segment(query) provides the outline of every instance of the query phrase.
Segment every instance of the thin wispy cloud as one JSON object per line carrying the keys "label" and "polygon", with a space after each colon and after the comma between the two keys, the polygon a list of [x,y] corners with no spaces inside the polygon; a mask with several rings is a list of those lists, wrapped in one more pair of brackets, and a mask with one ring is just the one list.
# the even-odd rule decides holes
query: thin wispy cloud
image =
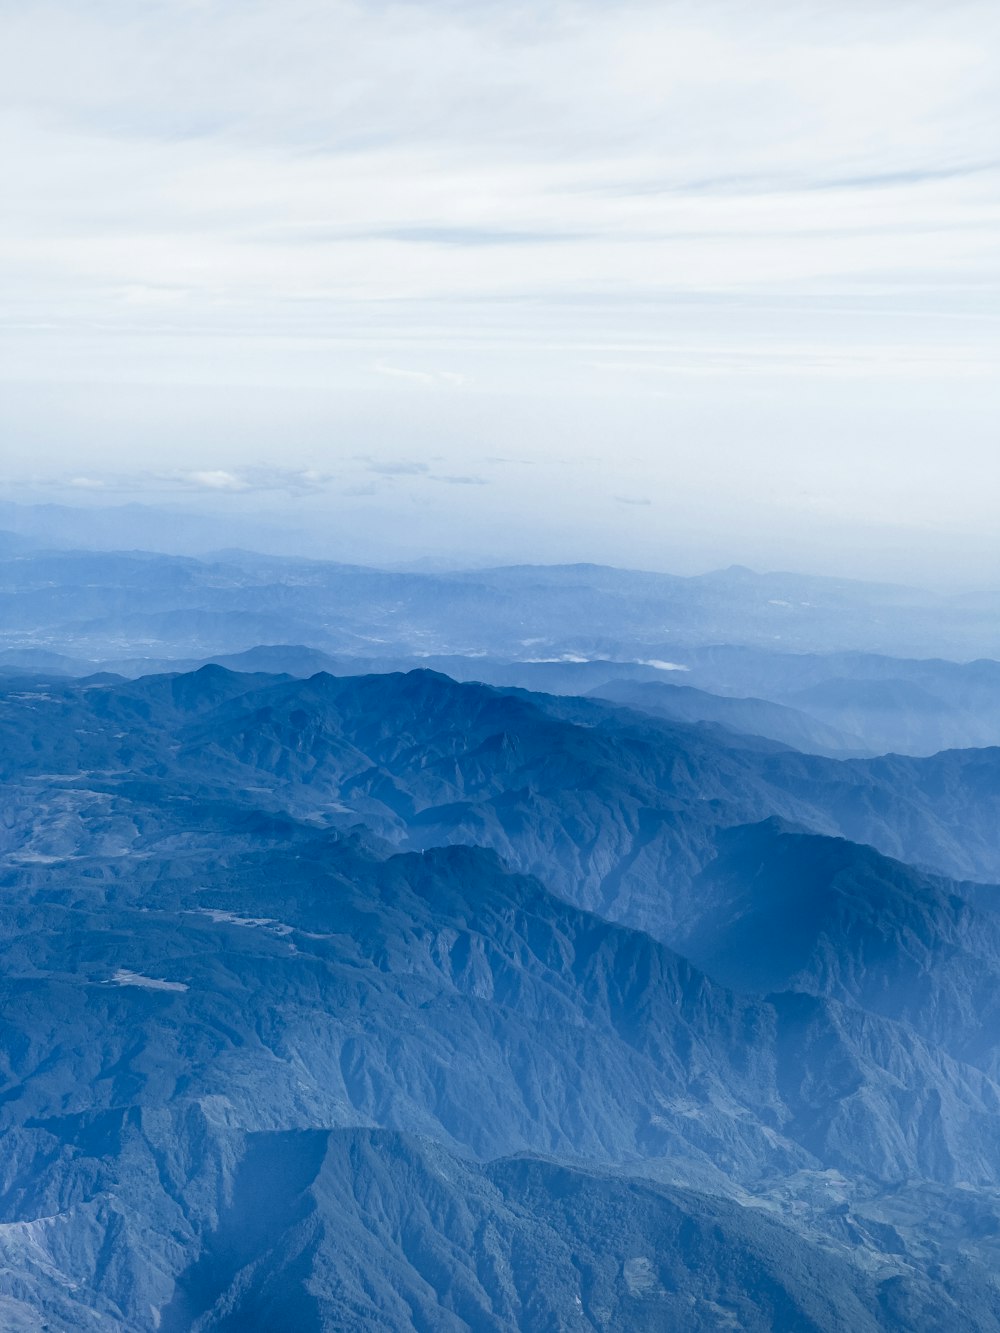
{"label": "thin wispy cloud", "polygon": [[[99,475],[52,476],[47,479],[47,484],[83,492],[103,493],[109,497],[201,492],[221,495],[268,495],[301,496],[325,493],[337,480],[336,474],[307,469],[289,469],[273,467],[252,466],[229,470],[213,468],[106,472]],[[34,485],[46,485],[46,478],[34,477]]]}
{"label": "thin wispy cloud", "polygon": [[367,471],[386,477],[397,477],[420,476],[429,473],[430,469],[429,465],[423,462],[414,460],[389,460],[368,458],[361,460]]}
{"label": "thin wispy cloud", "polygon": [[[1000,9],[987,1],[875,3],[562,3],[544,7],[296,0],[281,4],[27,0],[0,13],[0,148],[6,164],[0,238],[0,408],[8,425],[7,476],[84,477],[124,494],[140,440],[146,484],[241,503],[240,496],[333,497],[383,504],[387,536],[399,535],[401,505],[443,505],[436,530],[455,532],[446,498],[475,538],[562,525],[560,552],[583,555],[600,527],[605,557],[664,562],[666,495],[736,561],[737,518],[756,503],[762,540],[810,545],[819,524],[775,526],[804,493],[827,497],[826,551],[853,550],[855,509],[980,533],[978,551],[996,526],[983,497],[1000,485],[990,421],[999,408],[1000,290]],[[502,480],[492,459],[515,456],[532,465],[532,486]]]}
{"label": "thin wispy cloud", "polygon": [[[295,0],[277,9],[222,2],[198,6],[36,3],[6,13],[0,60],[10,215],[0,253],[24,267],[36,293],[44,271],[86,291],[91,311],[190,303],[286,304],[309,291],[343,299],[414,299],[474,292],[521,297],[564,291],[738,288],[862,276],[878,282],[914,268],[948,272],[977,245],[965,236],[994,215],[997,167],[994,131],[1000,99],[989,51],[1000,25],[991,5],[869,7],[704,5],[558,6],[531,15],[491,6],[316,4]],[[873,206],[886,226],[921,223],[927,232],[907,249],[806,244],[810,229],[836,234]],[[71,312],[51,287],[47,297],[63,319]],[[937,235],[945,224],[955,232],[946,249]],[[422,374],[386,363],[383,374]]]}
{"label": "thin wispy cloud", "polygon": [[230,472],[217,469],[196,471],[182,475],[178,480],[193,486],[210,490],[229,491],[239,491],[248,489],[248,483],[240,477]]}
{"label": "thin wispy cloud", "polygon": [[381,361],[373,367],[377,374],[408,384],[430,388],[445,387],[459,387],[465,383],[465,376],[460,373],[448,370],[423,370],[386,364]]}

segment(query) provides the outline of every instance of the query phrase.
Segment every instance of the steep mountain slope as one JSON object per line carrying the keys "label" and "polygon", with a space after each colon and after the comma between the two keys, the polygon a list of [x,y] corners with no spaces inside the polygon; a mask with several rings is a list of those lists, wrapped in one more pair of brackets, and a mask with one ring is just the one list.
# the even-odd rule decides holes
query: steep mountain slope
{"label": "steep mountain slope", "polygon": [[[53,772],[73,775],[74,794],[143,777],[198,782],[206,794],[229,800],[235,790],[252,789],[256,806],[343,826],[361,820],[381,834],[410,847],[460,841],[487,845],[574,901],[671,939],[695,877],[713,855],[716,829],[779,815],[812,830],[872,844],[884,853],[961,879],[1000,879],[1000,750],[955,751],[920,760],[897,756],[838,762],[698,727],[668,724],[593,701],[558,699],[456,683],[433,673],[299,680],[251,677],[207,667],[192,675],[84,685],[49,683],[32,690],[14,681],[0,697],[0,776],[17,777],[20,792]],[[75,776],[88,772],[86,788]]]}
{"label": "steep mountain slope", "polygon": [[912,659],[859,652],[807,653],[779,652],[721,643],[711,647],[688,647],[677,655],[687,668],[682,682],[723,695],[755,695],[796,709],[831,727],[862,737],[866,750],[927,756],[943,749],[998,745],[1000,741],[1000,663],[994,660],[950,661],[932,658]]}
{"label": "steep mountain slope", "polygon": [[[726,644],[707,647],[675,643],[667,653],[671,661],[622,661],[620,657],[582,660],[572,652],[544,661],[436,654],[414,658],[357,656],[336,658],[304,648],[261,648],[215,661],[237,671],[283,671],[303,678],[324,670],[339,676],[426,666],[460,680],[558,694],[600,696],[682,721],[711,720],[776,739],[811,753],[895,753],[927,756],[946,749],[1000,745],[1000,662],[985,660],[960,663],[940,660],[911,660],[859,653],[780,653]],[[131,675],[198,668],[200,661],[186,664],[132,662],[110,668]],[[670,693],[655,686],[677,687]]]}
{"label": "steep mountain slope", "polygon": [[[322,676],[240,696],[185,734],[185,762],[236,762],[245,773],[294,777],[302,793],[333,790],[363,817],[417,837],[491,843],[518,865],[566,891],[570,882],[588,886],[587,906],[610,907],[608,875],[634,875],[635,856],[657,857],[657,882],[680,887],[690,865],[703,855],[709,826],[752,821],[775,813],[960,877],[1000,878],[996,830],[1000,801],[1000,750],[945,753],[922,761],[898,757],[838,762],[729,739],[711,730],[659,723],[597,704],[460,685],[429,672],[340,679]],[[545,848],[555,840],[563,842],[558,855]]]}
{"label": "steep mountain slope", "polygon": [[954,699],[951,689],[936,692],[915,681],[896,678],[868,680],[833,678],[785,696],[788,700],[814,717],[836,727],[844,727],[865,738],[869,750],[884,752],[894,749],[907,754],[932,754],[945,748],[996,744],[998,737],[997,697],[995,693],[989,707],[964,707]]}
{"label": "steep mountain slope", "polygon": [[[431,1154],[435,1176],[392,1140],[326,1175],[331,1129],[364,1126],[423,1136],[477,1158],[538,1152],[713,1186],[765,1191],[772,1176],[833,1168],[885,1186],[904,1178],[1000,1187],[1000,1087],[927,1046],[904,1028],[808,997],[736,998],[653,940],[593,918],[503,870],[489,852],[459,848],[379,859],[355,841],[324,838],[246,849],[240,828],[213,853],[7,867],[1,923],[0,1124],[7,1150],[0,1215],[16,1280],[0,1288],[16,1299],[28,1288],[54,1328],[267,1327],[269,1318],[335,1328],[347,1301],[379,1328],[379,1301],[407,1299],[413,1327],[503,1327],[514,1300],[532,1303],[542,1324],[578,1294],[592,1323],[661,1318],[671,1299],[692,1305],[705,1326],[731,1305],[757,1327],[802,1316],[831,1331],[860,1308],[877,1328],[886,1291],[767,1224],[741,1222],[739,1210],[612,1179],[588,1184],[576,1168],[513,1166],[480,1171]],[[909,1289],[920,1310],[946,1309],[904,1236],[899,1260],[869,1259]],[[466,1244],[472,1227],[477,1280],[472,1286],[447,1258]],[[965,1321],[989,1296],[976,1284],[956,1307]],[[566,1254],[595,1255],[573,1289]],[[415,1191],[434,1189],[433,1207],[410,1223]],[[387,1285],[384,1263],[403,1244],[402,1271]],[[363,1247],[351,1211],[381,1242]],[[963,1283],[956,1250],[946,1264],[950,1282]],[[739,1274],[762,1285],[739,1302]],[[345,1217],[358,1238],[344,1249]]]}
{"label": "steep mountain slope", "polygon": [[[427,667],[460,680],[560,694],[607,697],[659,716],[688,721],[710,720],[776,739],[804,751],[834,755],[890,752],[927,756],[944,749],[1000,745],[1000,663],[987,660],[967,662],[903,659],[863,653],[777,652],[731,644],[705,646],[677,641],[662,650],[672,661],[655,656],[623,660],[620,644],[612,654],[605,645],[586,658],[577,650],[539,649],[521,645],[521,656],[439,652],[395,641],[390,633],[382,645],[344,638],[340,655],[301,645],[269,643],[238,651],[179,657],[168,652],[169,644],[149,642],[145,655],[122,657],[117,649],[85,661],[36,645],[32,632],[13,638],[27,646],[0,648],[0,672],[85,677],[103,669],[132,678],[159,672],[189,672],[211,662],[235,671],[283,673],[305,678],[320,672],[346,676]],[[219,636],[227,621],[201,617],[202,628]],[[238,630],[243,639],[254,631],[251,610]],[[260,626],[271,638],[291,625]],[[188,618],[191,633],[198,634],[200,611]]]}
{"label": "steep mountain slope", "polygon": [[661,682],[616,680],[588,692],[594,697],[622,704],[652,715],[680,722],[713,722],[750,734],[764,736],[802,751],[836,757],[877,748],[866,746],[860,735],[837,730],[796,709],[761,699],[721,696],[691,687]]}
{"label": "steep mountain slope", "polygon": [[[830,834],[851,821],[948,856],[947,821],[984,861],[995,853],[993,753],[841,763],[700,727],[667,725],[603,703],[462,685],[432,673],[301,680],[206,670],[127,681],[6,680],[0,687],[0,1124],[6,1154],[0,1180],[0,1314],[15,1329],[40,1313],[53,1330],[337,1328],[661,1327],[671,1318],[693,1328],[1000,1328],[991,1279],[1000,1206],[1000,1097],[993,1040],[1000,940],[983,888],[964,891],[843,841],[763,820],[775,814]],[[628,921],[650,920],[661,939],[583,910],[594,903]],[[714,979],[661,941],[680,941],[719,974]]]}
{"label": "steep mountain slope", "polygon": [[[928,1049],[913,1035],[835,1006],[785,996],[768,1003],[733,996],[660,944],[562,904],[532,881],[508,877],[490,853],[460,847],[378,861],[356,847],[329,841],[243,854],[216,868],[203,853],[181,875],[160,859],[113,882],[106,892],[89,882],[99,865],[25,868],[9,877],[22,891],[38,883],[27,902],[11,885],[2,941],[6,1077],[0,1124],[169,1103],[177,1093],[169,1070],[184,1067],[184,1099],[225,1099],[227,1124],[255,1131],[290,1124],[374,1123],[426,1132],[484,1155],[528,1149],[616,1161],[675,1153],[710,1174],[724,1161],[730,1178],[755,1178],[764,1162],[798,1166],[822,1161],[875,1175],[993,1180],[991,1111],[998,1095],[989,1081]],[[905,1069],[905,1101],[928,1105],[926,1124],[914,1135],[884,1132],[903,1109],[896,1080]],[[978,1130],[951,1149],[932,1109],[935,1099]],[[838,1068],[802,1058],[815,1043],[837,1054]],[[826,1106],[814,1096],[816,1083],[843,1082]],[[865,1105],[843,1104],[844,1091],[869,1087]],[[852,1140],[843,1112],[865,1131]]]}
{"label": "steep mountain slope", "polygon": [[[1000,916],[975,904],[986,892],[928,876],[846,840],[820,837],[772,821],[724,831],[719,838],[719,856],[698,876],[698,912],[677,942],[682,951],[728,984],[750,992],[793,990],[821,994],[907,1023],[933,1044],[996,1073],[1000,1056]],[[992,889],[1000,906],[1000,889]]]}
{"label": "steep mountain slope", "polygon": [[[843,1254],[803,1240],[765,1216],[717,1198],[529,1157],[499,1160],[482,1167],[455,1158],[427,1143],[383,1132],[341,1131],[301,1145],[314,1173],[302,1193],[278,1271],[262,1236],[254,1248],[243,1216],[234,1218],[241,1248],[235,1250],[225,1217],[202,1262],[185,1276],[159,1327],[168,1332],[189,1327],[188,1315],[204,1307],[206,1294],[219,1292],[211,1309],[193,1325],[199,1329],[360,1327],[459,1329],[660,1329],[676,1325],[700,1333],[728,1326],[763,1333],[797,1333],[840,1326],[875,1331],[896,1311],[917,1312],[924,1322],[968,1331],[997,1328],[1000,1304],[987,1287],[955,1279],[938,1285],[910,1271],[869,1277]],[[255,1143],[238,1168],[236,1191],[252,1200],[260,1195],[263,1153]],[[229,1258],[221,1273],[216,1265],[219,1249]]]}

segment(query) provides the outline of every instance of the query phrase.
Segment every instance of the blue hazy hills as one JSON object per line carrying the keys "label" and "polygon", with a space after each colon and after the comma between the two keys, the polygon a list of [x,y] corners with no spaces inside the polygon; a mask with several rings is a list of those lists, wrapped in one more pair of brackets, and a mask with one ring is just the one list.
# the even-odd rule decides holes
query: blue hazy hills
{"label": "blue hazy hills", "polygon": [[[641,1329],[1000,1330],[995,1272],[1000,1242],[1000,899],[1000,749],[952,749],[929,756],[807,753],[733,724],[594,696],[588,663],[553,663],[589,692],[527,690],[519,678],[492,687],[429,670],[294,674],[309,653],[284,648],[283,674],[217,666],[151,675],[26,673],[23,658],[0,677],[0,877],[0,1129],[5,1147],[0,1202],[0,1326],[14,1330]],[[793,671],[780,655],[744,647],[741,671]]]}
{"label": "blue hazy hills", "polygon": [[[0,533],[0,672],[86,676],[102,669],[133,677],[216,661],[239,670],[350,675],[428,666],[454,677],[550,693],[603,696],[672,720],[706,722],[770,738],[804,751],[840,756],[894,752],[921,755],[1000,742],[1000,594],[959,594],[791,574],[759,574],[737,567],[691,578],[582,565],[437,572],[394,571],[228,550],[200,557],[138,551],[52,549],[38,543],[58,529],[84,537],[86,513],[59,510],[20,534]],[[99,519],[111,532],[122,512],[96,510],[91,517],[91,541]],[[23,522],[35,512],[7,508],[7,518]]]}
{"label": "blue hazy hills", "polygon": [[377,656],[470,654],[528,658],[560,656],[638,658],[688,663],[680,653],[722,645],[800,653],[860,652],[902,658],[1000,658],[1000,592],[944,593],[910,587],[787,573],[757,573],[738,566],[690,577],[589,565],[523,566],[444,572],[401,571],[225,550],[198,557],[133,550],[54,549],[22,536],[0,533],[0,624],[7,647],[47,649],[89,660],[131,656],[198,657],[241,651],[263,644],[305,644],[328,653]]}

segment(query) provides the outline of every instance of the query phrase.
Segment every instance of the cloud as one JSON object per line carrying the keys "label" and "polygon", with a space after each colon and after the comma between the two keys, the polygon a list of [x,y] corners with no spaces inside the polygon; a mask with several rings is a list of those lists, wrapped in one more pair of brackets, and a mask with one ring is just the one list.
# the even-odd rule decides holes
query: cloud
{"label": "cloud", "polygon": [[365,464],[367,471],[386,477],[409,476],[417,476],[426,474],[430,472],[429,465],[421,461],[409,460],[397,460],[397,461],[366,458],[362,460]]}
{"label": "cloud", "polygon": [[184,301],[187,294],[183,289],[177,288],[136,284],[125,287],[121,293],[121,299],[125,305],[147,307],[168,307],[176,305]]}
{"label": "cloud", "polygon": [[[248,466],[231,470],[213,469],[161,474],[159,478],[160,484],[168,489],[174,486],[222,492],[249,492],[261,494],[278,493],[290,496],[301,496],[325,492],[336,481],[336,474],[308,468],[303,469],[259,466]],[[140,478],[132,477],[131,484],[139,484]]]}
{"label": "cloud", "polygon": [[[964,259],[986,261],[975,232],[990,223],[997,164],[992,128],[1000,111],[991,40],[1000,32],[997,9],[985,2],[908,6],[905,25],[891,6],[737,6],[717,0],[692,8],[655,4],[554,6],[538,13],[489,5],[374,6],[343,0],[325,7],[298,0],[280,6],[145,4],[124,23],[122,5],[28,0],[6,19],[1,61],[11,221],[0,257],[23,267],[25,291],[63,318],[75,299],[116,318],[198,320],[223,311],[281,311],[291,320],[316,300],[433,302],[450,299],[536,300],[595,291],[644,300],[652,290],[715,291],[932,271],[951,278]],[[906,247],[837,244],[871,214],[888,235],[916,223],[920,230]],[[430,386],[441,373],[384,361],[377,373]]]}
{"label": "cloud", "polygon": [[335,473],[311,468],[287,468],[257,466],[240,469],[238,476],[243,488],[264,492],[281,492],[294,497],[325,492],[337,479]]}
{"label": "cloud", "polygon": [[660,346],[658,360],[604,360],[592,362],[593,369],[608,375],[647,379],[726,377],[759,380],[763,377],[851,379],[962,379],[995,377],[996,355],[988,345],[970,347],[965,341],[950,345],[911,345],[886,339],[872,340],[869,333],[867,342],[860,338],[847,347],[836,343],[769,341],[766,345],[755,347],[727,345],[718,340],[712,346],[685,344]]}
{"label": "cloud", "polygon": [[396,367],[381,363],[374,365],[375,372],[381,375],[410,383],[429,386],[433,386],[436,382],[436,377],[430,373],[412,369]]}
{"label": "cloud", "polygon": [[541,229],[536,230],[498,229],[482,226],[458,227],[442,225],[400,227],[373,234],[368,238],[394,240],[408,244],[465,247],[553,244],[590,239],[585,234]]}
{"label": "cloud", "polygon": [[393,366],[380,362],[372,368],[379,374],[409,383],[433,388],[445,385],[455,387],[461,386],[465,381],[465,375],[451,371],[426,371]]}
{"label": "cloud", "polygon": [[220,494],[275,493],[293,496],[322,493],[330,488],[336,480],[336,474],[312,469],[294,469],[257,466],[230,469],[211,468],[187,470],[116,472],[36,480],[50,487],[132,494],[204,491]]}
{"label": "cloud", "polygon": [[176,474],[177,480],[184,484],[211,490],[239,492],[281,492],[292,495],[301,495],[325,491],[334,479],[334,474],[321,472],[313,469],[289,469],[273,467],[253,466],[230,471],[220,469],[202,470]]}
{"label": "cloud", "polygon": [[[478,504],[465,547],[543,532],[548,514],[579,536],[566,546],[667,556],[627,507],[634,491],[691,518],[689,540],[700,543],[702,519],[732,542],[732,518],[809,490],[846,509],[907,520],[948,508],[948,522],[988,531],[993,455],[986,422],[996,419],[1000,252],[996,247],[999,8],[985,0],[904,4],[597,3],[522,5],[293,0],[281,3],[29,0],[5,6],[0,54],[0,149],[5,165],[0,264],[5,274],[0,380],[6,431],[5,473],[89,476],[98,456],[106,489],[302,496],[382,478],[387,511],[432,491],[391,478],[493,478],[494,528]],[[512,455],[533,466],[531,487],[487,460]],[[131,469],[136,440],[143,441],[142,473]],[[307,475],[313,459],[340,479]]]}
{"label": "cloud", "polygon": [[616,495],[614,498],[618,503],[633,506],[650,506],[653,502],[647,497],[632,497],[620,495]]}
{"label": "cloud", "polygon": [[[945,313],[1000,287],[1000,259],[989,242],[999,172],[992,128],[1000,114],[992,38],[1000,36],[1000,11],[985,2],[908,6],[905,25],[891,6],[743,6],[709,0],[703,6],[579,4],[536,11],[432,0],[418,6],[292,0],[278,8],[217,3],[124,7],[29,0],[6,18],[0,61],[7,198],[0,262],[11,275],[4,302],[24,364],[34,364],[38,328],[92,330],[90,344],[115,365],[114,336],[129,338],[138,383],[157,362],[152,337],[205,336],[240,360],[252,329],[310,347],[318,337],[368,350],[369,373],[413,390],[450,390],[494,381],[506,345],[543,353],[613,335],[639,354],[648,346],[650,304],[744,299],[765,316],[779,302],[846,301],[856,313],[835,331],[847,349],[866,331],[871,294]],[[690,347],[679,373],[724,373],[709,344],[731,335],[721,311]],[[432,361],[473,345],[487,348],[474,381],[467,364]],[[989,362],[996,347],[983,326],[979,363]],[[760,338],[748,325],[748,352]]]}
{"label": "cloud", "polygon": [[248,483],[232,473],[222,470],[204,470],[181,474],[178,479],[192,486],[211,490],[226,491],[239,491],[248,489]]}
{"label": "cloud", "polygon": [[431,474],[430,479],[451,485],[478,486],[485,486],[490,484],[488,479],[475,475],[461,475]]}

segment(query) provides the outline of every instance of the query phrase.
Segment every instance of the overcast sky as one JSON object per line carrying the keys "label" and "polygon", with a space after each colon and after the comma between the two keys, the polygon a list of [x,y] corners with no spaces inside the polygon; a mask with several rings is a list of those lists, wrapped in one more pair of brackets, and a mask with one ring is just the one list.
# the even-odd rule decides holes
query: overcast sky
{"label": "overcast sky", "polygon": [[0,281],[0,404],[7,498],[107,504],[137,499],[240,515],[272,511],[294,525],[300,549],[359,559],[590,559],[686,572],[726,563],[983,583],[1000,581],[1000,339],[1000,7],[995,3],[714,3],[310,3],[306,0],[0,1]]}

